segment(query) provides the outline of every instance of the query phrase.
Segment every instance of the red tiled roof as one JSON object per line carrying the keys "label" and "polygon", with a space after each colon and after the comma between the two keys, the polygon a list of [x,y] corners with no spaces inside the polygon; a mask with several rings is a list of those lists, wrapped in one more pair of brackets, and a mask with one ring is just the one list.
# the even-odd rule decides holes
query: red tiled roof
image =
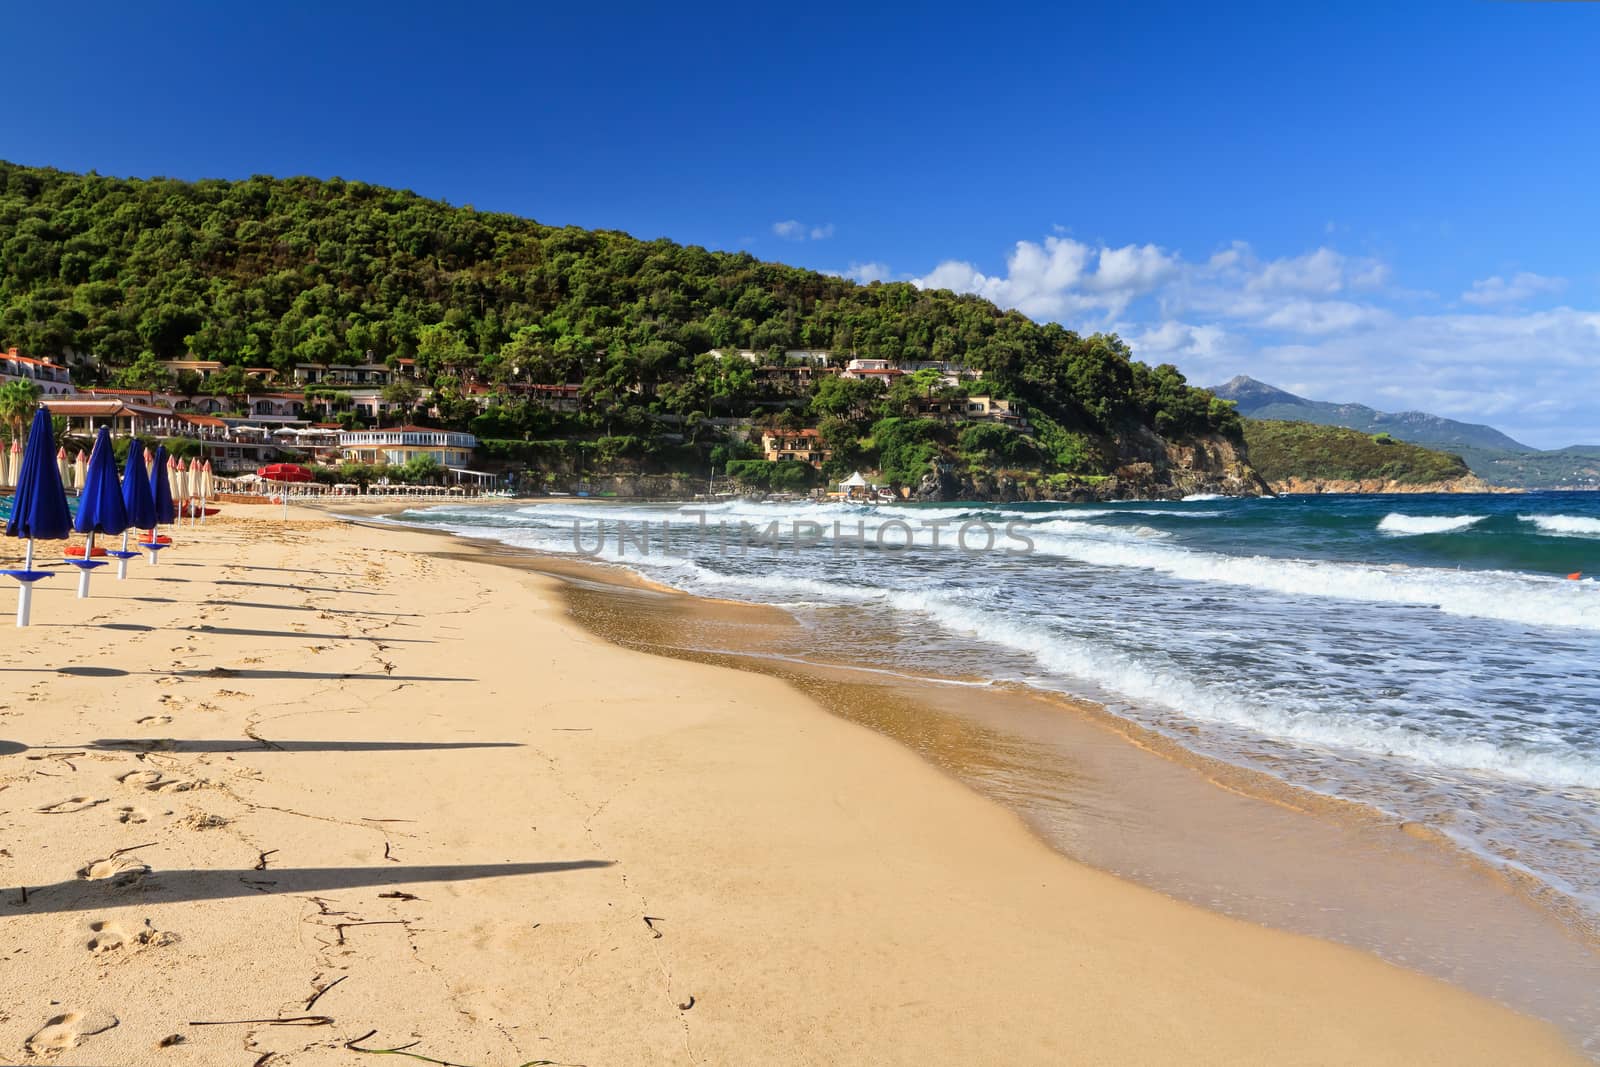
{"label": "red tiled roof", "polygon": [[67,368],[60,364],[49,361],[21,355],[18,348],[13,347],[4,352],[4,357],[19,362],[43,366],[49,366],[56,369],[66,370]]}
{"label": "red tiled roof", "polygon": [[127,389],[94,386],[82,388],[79,392],[91,395],[126,396],[133,396],[154,399],[158,394],[151,390]]}

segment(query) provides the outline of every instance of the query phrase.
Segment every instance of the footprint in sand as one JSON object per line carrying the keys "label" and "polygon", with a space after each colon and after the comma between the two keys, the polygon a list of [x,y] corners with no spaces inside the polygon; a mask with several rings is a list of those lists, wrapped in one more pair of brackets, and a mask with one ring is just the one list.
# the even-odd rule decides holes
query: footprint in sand
{"label": "footprint in sand", "polygon": [[131,935],[119,923],[112,921],[97,921],[89,924],[90,936],[85,946],[91,953],[98,954],[124,949],[134,951],[144,948],[165,946],[176,943],[182,939],[175,933],[155,929],[149,919],[145,919],[140,927]]}
{"label": "footprint in sand", "polygon": [[191,790],[204,786],[204,781],[181,778],[168,778],[162,772],[151,770],[129,772],[119,777],[118,782],[126,786],[156,792],[182,792]]}
{"label": "footprint in sand", "polygon": [[121,1020],[107,1012],[90,1012],[68,1011],[48,1020],[41,1029],[28,1038],[24,1048],[33,1056],[49,1057],[77,1047],[82,1041],[116,1027]]}
{"label": "footprint in sand", "polygon": [[140,808],[132,806],[118,807],[119,817],[119,822],[126,824],[138,824],[147,822],[149,818],[149,813]]}
{"label": "footprint in sand", "polygon": [[71,797],[37,809],[40,813],[56,814],[82,811],[105,802],[109,798],[95,798],[84,795]]}
{"label": "footprint in sand", "polygon": [[172,716],[168,715],[149,715],[139,718],[136,722],[137,725],[146,726],[157,726],[169,724],[173,721]]}
{"label": "footprint in sand", "polygon": [[137,881],[150,871],[150,866],[128,856],[120,856],[93,861],[76,872],[79,878],[86,880],[97,880],[114,879],[116,885],[127,885]]}

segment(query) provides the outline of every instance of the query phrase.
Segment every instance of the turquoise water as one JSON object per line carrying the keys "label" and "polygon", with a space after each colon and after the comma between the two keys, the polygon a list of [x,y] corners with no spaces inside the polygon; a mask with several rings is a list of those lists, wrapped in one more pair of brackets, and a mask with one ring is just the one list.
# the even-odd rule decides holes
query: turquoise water
{"label": "turquoise water", "polygon": [[[0,521],[10,521],[14,496],[0,497]],[[70,514],[76,516],[78,507],[78,497],[69,495],[67,499]]]}
{"label": "turquoise water", "polygon": [[[588,554],[693,593],[781,605],[803,622],[787,653],[1024,684],[1090,698],[1193,748],[1433,826],[1493,862],[1523,870],[1600,917],[1600,581],[1600,493],[1480,496],[1328,496],[1260,500],[1196,499],[1173,503],[865,506],[814,503],[682,505],[595,503],[508,508],[449,507],[410,514],[411,520],[543,551]],[[954,544],[965,523],[967,548]]]}

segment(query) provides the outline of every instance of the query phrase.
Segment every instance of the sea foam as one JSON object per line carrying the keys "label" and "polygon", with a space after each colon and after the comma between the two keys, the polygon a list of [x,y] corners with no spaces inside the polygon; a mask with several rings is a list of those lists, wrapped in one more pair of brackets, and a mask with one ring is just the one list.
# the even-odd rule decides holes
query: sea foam
{"label": "sea foam", "polygon": [[1379,522],[1377,529],[1391,536],[1410,536],[1448,533],[1468,529],[1483,521],[1486,516],[1418,516],[1390,513]]}
{"label": "sea foam", "polygon": [[1600,518],[1556,514],[1554,515],[1525,515],[1519,517],[1525,522],[1532,522],[1541,533],[1557,536],[1600,537]]}

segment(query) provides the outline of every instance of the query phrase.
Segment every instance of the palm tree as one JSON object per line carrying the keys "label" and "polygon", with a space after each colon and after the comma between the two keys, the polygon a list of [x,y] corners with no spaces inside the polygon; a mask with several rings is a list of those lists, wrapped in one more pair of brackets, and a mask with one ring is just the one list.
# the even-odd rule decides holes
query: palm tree
{"label": "palm tree", "polygon": [[0,418],[10,427],[13,440],[21,436],[23,427],[32,417],[43,391],[36,383],[20,380],[12,380],[0,385]]}

